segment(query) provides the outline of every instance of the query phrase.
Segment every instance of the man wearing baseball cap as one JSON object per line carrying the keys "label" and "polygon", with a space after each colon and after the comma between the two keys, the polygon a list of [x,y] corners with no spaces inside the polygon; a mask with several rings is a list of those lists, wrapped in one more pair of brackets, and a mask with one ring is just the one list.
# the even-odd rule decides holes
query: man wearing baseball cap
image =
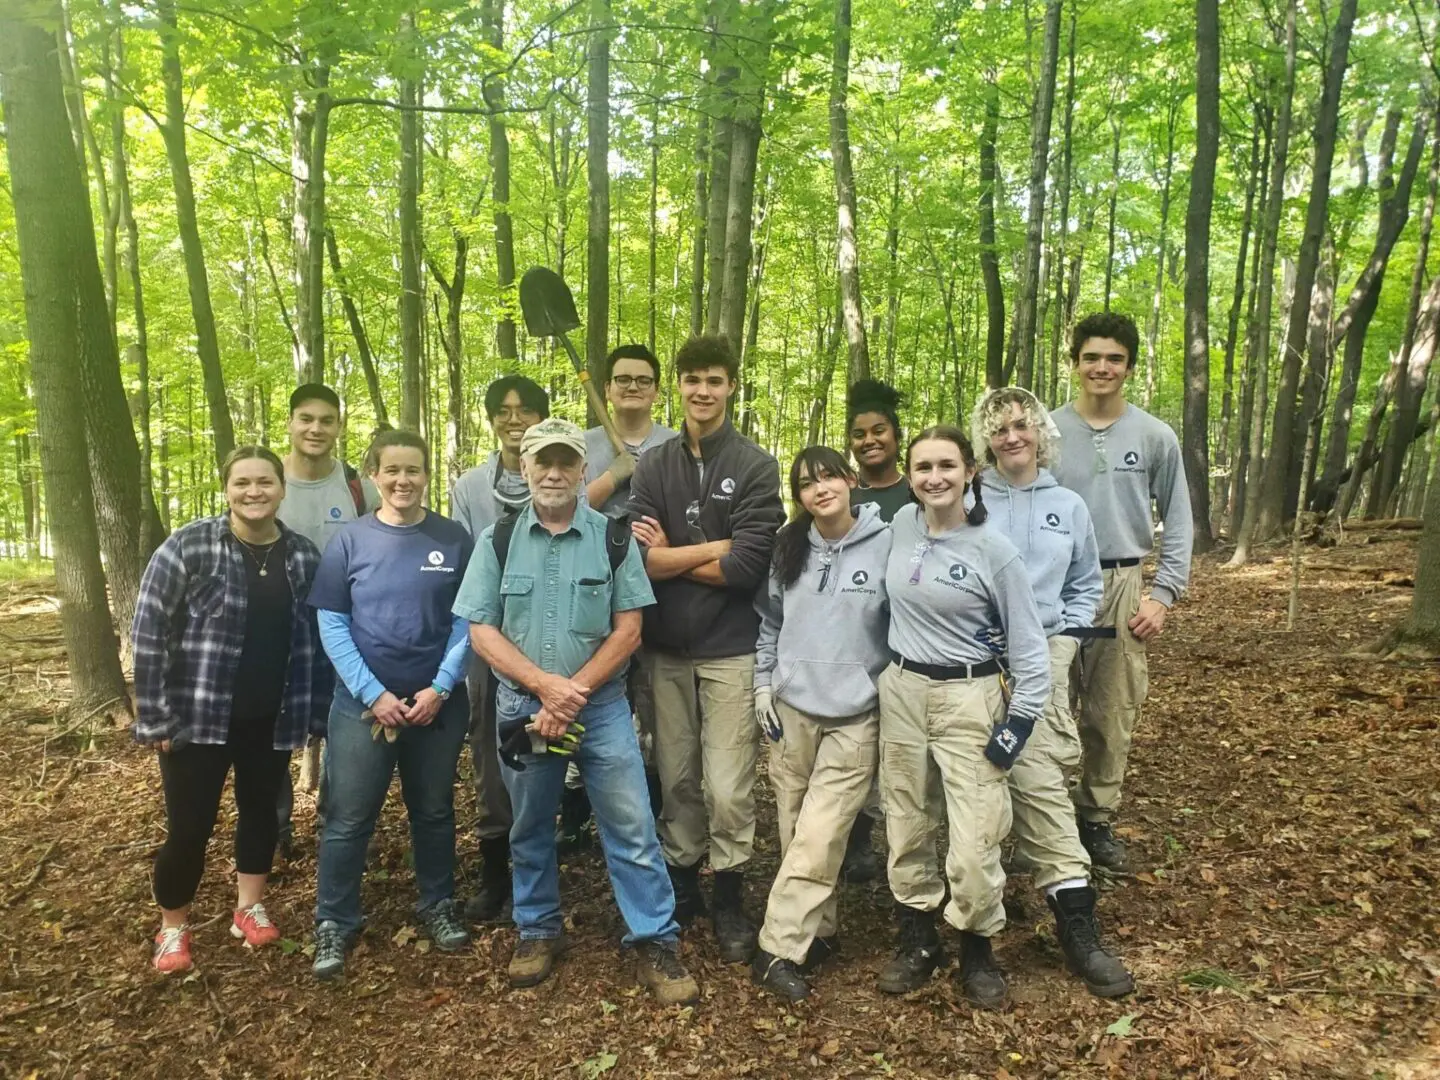
{"label": "man wearing baseball cap", "polygon": [[496,710],[504,777],[512,802],[513,916],[521,938],[508,968],[511,986],[528,988],[545,980],[568,947],[561,910],[554,825],[569,760],[577,763],[594,809],[617,904],[627,928],[623,943],[634,949],[637,979],[663,1004],[689,1004],[698,998],[698,987],[679,960],[673,893],[648,803],[643,764],[625,693],[624,670],[641,637],[641,610],[655,601],[638,549],[625,526],[578,502],[587,453],[583,430],[568,421],[550,417],[525,431],[520,447],[521,469],[532,496],[527,507],[482,532],[455,604],[454,613],[471,621],[471,645],[498,678]]}

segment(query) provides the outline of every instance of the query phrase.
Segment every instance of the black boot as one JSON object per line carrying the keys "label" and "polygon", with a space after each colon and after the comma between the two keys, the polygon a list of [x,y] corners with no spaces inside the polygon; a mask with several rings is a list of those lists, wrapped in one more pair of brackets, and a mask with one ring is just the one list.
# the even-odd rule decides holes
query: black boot
{"label": "black boot", "polygon": [[557,836],[557,853],[561,855],[573,854],[587,850],[592,846],[593,836],[590,826],[592,815],[591,803],[584,787],[567,787],[563,789],[560,814],[560,824]]}
{"label": "black boot", "polygon": [[808,980],[826,964],[840,956],[840,942],[837,934],[827,937],[813,939],[803,962],[796,967],[800,974]]}
{"label": "black boot", "polygon": [[877,988],[883,992],[893,994],[907,993],[922,987],[943,961],[943,953],[940,942],[935,911],[920,911],[900,904],[897,909],[899,924],[899,947],[896,954],[882,970],[877,980]]}
{"label": "black boot", "polygon": [[1077,823],[1080,840],[1090,856],[1093,864],[1102,868],[1120,873],[1128,872],[1129,868],[1128,852],[1125,843],[1115,836],[1111,824],[1107,822],[1091,822],[1079,819]]}
{"label": "black boot", "polygon": [[810,987],[793,962],[773,955],[762,950],[757,953],[752,963],[752,981],[764,989],[790,1002],[796,1002],[809,997]]}
{"label": "black boot", "polygon": [[482,923],[501,923],[509,920],[512,904],[512,883],[509,859],[509,841],[507,836],[481,839],[480,848],[482,857],[481,884],[479,892],[468,900],[464,907],[464,915],[472,921]]}
{"label": "black boot", "polygon": [[862,810],[856,817],[849,835],[842,870],[842,880],[851,883],[861,884],[870,882],[879,877],[883,869],[880,860],[872,848],[871,837],[875,821],[870,815]]}
{"label": "black boot", "polygon": [[675,898],[675,919],[683,927],[688,927],[696,918],[705,916],[706,910],[699,884],[699,863],[689,867],[667,866]]}
{"label": "black boot", "polygon": [[730,963],[749,962],[754,955],[757,945],[757,930],[743,910],[743,872],[736,870],[718,871],[714,874],[713,909],[712,920],[717,945],[722,959]]}
{"label": "black boot", "polygon": [[1119,959],[1105,949],[1100,941],[1098,921],[1095,915],[1096,892],[1089,885],[1059,890],[1046,900],[1057,921],[1057,935],[1070,970],[1084,980],[1090,992],[1103,998],[1121,997],[1134,990],[1133,979]]}
{"label": "black boot", "polygon": [[999,1009],[1005,1004],[1008,989],[1003,972],[994,961],[990,939],[970,932],[961,932],[961,968],[960,977],[962,989],[966,997],[972,1004],[985,1009]]}

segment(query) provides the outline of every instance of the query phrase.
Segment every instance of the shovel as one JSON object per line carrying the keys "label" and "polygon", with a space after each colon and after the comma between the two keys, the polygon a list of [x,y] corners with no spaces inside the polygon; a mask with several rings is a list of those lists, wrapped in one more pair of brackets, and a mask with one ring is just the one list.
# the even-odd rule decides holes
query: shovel
{"label": "shovel", "polygon": [[560,276],[549,268],[536,266],[527,271],[522,278],[519,289],[520,304],[527,331],[533,337],[558,338],[586,392],[589,402],[617,453],[629,453],[615,427],[600,393],[594,384],[586,366],[567,336],[567,332],[580,326],[573,295]]}

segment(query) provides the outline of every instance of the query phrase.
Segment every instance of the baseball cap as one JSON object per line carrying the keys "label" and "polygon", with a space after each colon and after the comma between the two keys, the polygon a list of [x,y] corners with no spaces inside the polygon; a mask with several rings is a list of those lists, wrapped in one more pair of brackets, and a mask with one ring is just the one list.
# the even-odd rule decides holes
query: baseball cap
{"label": "baseball cap", "polygon": [[576,452],[583,461],[586,456],[586,446],[582,429],[573,423],[556,417],[550,417],[529,428],[522,437],[520,452],[521,456],[530,456],[537,453],[546,446],[557,445],[565,446]]}

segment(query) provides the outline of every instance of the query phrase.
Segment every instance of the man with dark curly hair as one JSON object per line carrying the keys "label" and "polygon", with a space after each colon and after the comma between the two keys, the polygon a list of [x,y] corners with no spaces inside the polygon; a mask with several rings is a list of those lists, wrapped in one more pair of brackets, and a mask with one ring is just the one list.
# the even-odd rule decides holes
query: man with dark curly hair
{"label": "man with dark curly hair", "polygon": [[630,512],[657,602],[645,612],[643,641],[650,652],[657,725],[655,755],[663,795],[658,833],[675,888],[677,917],[683,924],[705,911],[699,889],[700,860],[708,853],[714,875],[713,924],[721,956],[729,962],[750,961],[756,947],[756,928],[743,911],[743,868],[752,856],[755,830],[754,784],[758,753],[753,687],[759,619],[752,600],[769,572],[775,535],[784,518],[777,460],[734,430],[726,409],[737,384],[738,365],[724,337],[699,335],[684,343],[674,361],[685,418],[680,436],[653,448],[638,460],[631,484]]}

